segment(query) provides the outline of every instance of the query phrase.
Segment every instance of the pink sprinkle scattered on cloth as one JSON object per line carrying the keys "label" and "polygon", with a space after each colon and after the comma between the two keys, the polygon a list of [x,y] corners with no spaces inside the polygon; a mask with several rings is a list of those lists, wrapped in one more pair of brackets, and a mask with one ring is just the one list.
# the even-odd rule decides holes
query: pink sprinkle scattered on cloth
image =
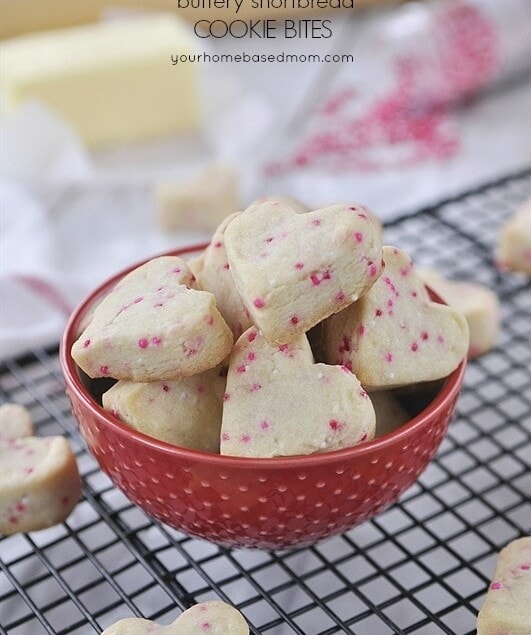
{"label": "pink sprinkle scattered on cloth", "polygon": [[342,86],[326,99],[316,113],[309,131],[301,140],[287,162],[267,166],[267,171],[272,174],[314,166],[336,170],[376,171],[390,167],[417,165],[428,160],[443,161],[456,155],[460,147],[459,131],[454,114],[455,107],[471,98],[491,82],[499,68],[500,60],[496,26],[481,9],[465,1],[439,7],[425,36],[425,41],[408,51],[398,51],[394,58],[392,72],[392,86],[387,93],[367,103],[361,100],[355,86]]}

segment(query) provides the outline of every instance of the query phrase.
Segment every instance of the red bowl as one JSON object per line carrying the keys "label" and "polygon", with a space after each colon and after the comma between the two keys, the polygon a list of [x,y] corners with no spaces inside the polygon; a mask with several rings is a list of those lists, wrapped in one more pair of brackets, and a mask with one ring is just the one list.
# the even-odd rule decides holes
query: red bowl
{"label": "red bowl", "polygon": [[[242,546],[268,549],[308,545],[351,528],[372,517],[396,501],[401,494],[413,484],[435,454],[447,430],[461,388],[465,367],[465,361],[444,381],[441,388],[426,407],[408,422],[388,435],[354,447],[317,455],[264,459],[224,456],[177,447],[150,437],[126,425],[101,407],[71,356],[70,351],[92,309],[120,278],[133,269],[136,265],[108,280],[83,301],[72,314],[62,339],[60,356],[68,397],[86,443],[102,469],[133,503],[155,518],[183,532],[227,546]],[[203,249],[205,244],[171,252],[171,255],[186,256]]]}

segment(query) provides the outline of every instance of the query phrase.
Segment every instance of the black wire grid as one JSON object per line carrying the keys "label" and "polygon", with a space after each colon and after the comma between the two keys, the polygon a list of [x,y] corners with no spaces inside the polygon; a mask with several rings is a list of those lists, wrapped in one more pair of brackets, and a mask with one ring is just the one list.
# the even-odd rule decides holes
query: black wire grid
{"label": "black wire grid", "polygon": [[116,490],[85,449],[65,396],[56,348],[38,350],[0,366],[1,400],[23,404],[31,410],[40,435],[66,434],[76,454],[84,482],[84,496],[66,523],[44,531],[1,538],[0,632],[14,634],[66,633],[89,634],[100,631],[121,617],[142,616],[167,624],[193,603],[213,599],[227,600],[243,612],[253,632],[271,635],[353,633],[360,635],[411,633],[427,635],[474,633],[477,610],[481,606],[498,551],[509,541],[531,532],[531,450],[531,286],[522,274],[498,274],[493,264],[494,248],[501,224],[531,192],[531,174],[529,170],[390,223],[384,241],[407,250],[418,264],[431,265],[453,278],[479,281],[497,290],[503,306],[503,328],[497,348],[469,365],[456,417],[434,461],[398,503],[371,521],[310,548],[268,552],[222,548],[187,536],[150,519]]}

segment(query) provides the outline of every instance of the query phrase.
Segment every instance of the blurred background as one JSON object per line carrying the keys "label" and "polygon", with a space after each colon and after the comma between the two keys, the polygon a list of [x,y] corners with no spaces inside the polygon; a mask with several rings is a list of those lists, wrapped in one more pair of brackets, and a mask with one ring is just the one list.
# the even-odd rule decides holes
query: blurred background
{"label": "blurred background", "polygon": [[[427,0],[420,2],[359,1],[355,9],[293,12],[277,9],[231,14],[231,9],[178,11],[173,0],[100,0],[76,4],[63,0],[1,0],[1,255],[2,303],[0,341],[2,357],[10,357],[38,345],[57,342],[69,312],[96,284],[125,266],[168,249],[207,239],[222,217],[264,195],[291,195],[311,208],[344,200],[366,204],[385,221],[529,166],[531,162],[530,106],[531,102],[531,0]],[[197,19],[248,20],[276,19],[276,38],[202,38],[193,33]],[[331,38],[282,37],[285,19],[330,21]],[[248,62],[227,61],[220,56],[251,56]],[[252,56],[273,55],[275,62]]]}

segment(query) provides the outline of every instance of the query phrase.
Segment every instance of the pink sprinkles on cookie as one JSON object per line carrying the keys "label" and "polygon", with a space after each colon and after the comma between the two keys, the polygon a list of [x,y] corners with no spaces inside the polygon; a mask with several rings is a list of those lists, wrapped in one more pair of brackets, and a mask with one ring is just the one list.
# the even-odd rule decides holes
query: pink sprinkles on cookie
{"label": "pink sprinkles on cookie", "polygon": [[329,270],[326,270],[320,274],[319,276],[319,272],[311,274],[310,278],[312,285],[317,286],[319,286],[322,282],[326,280],[330,280],[332,276]]}

